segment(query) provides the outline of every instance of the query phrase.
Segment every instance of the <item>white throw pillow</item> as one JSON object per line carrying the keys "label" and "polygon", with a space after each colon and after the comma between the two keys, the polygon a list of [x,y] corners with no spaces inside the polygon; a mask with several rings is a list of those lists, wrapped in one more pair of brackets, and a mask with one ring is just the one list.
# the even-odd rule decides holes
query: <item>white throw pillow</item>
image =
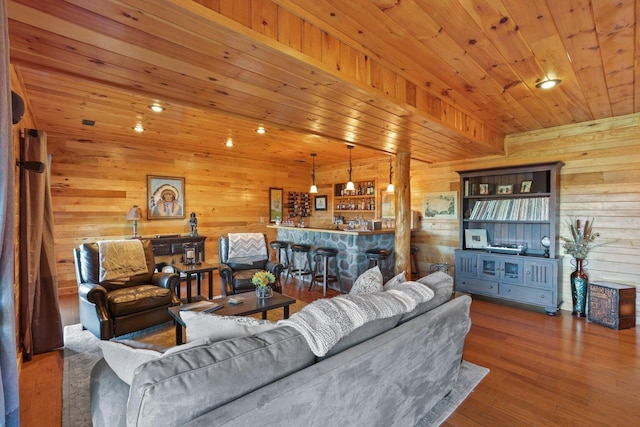
{"label": "white throw pillow", "polygon": [[381,271],[377,265],[361,274],[356,280],[353,285],[349,293],[350,294],[366,294],[371,293],[378,292],[383,290],[383,277]]}
{"label": "white throw pillow", "polygon": [[145,348],[137,348],[122,342],[114,341],[101,341],[100,346],[102,350],[103,356],[107,363],[120,379],[129,385],[131,385],[136,368],[144,363],[158,358],[162,356],[161,352]]}
{"label": "white throw pillow", "polygon": [[383,285],[383,290],[385,291],[396,288],[398,285],[406,281],[406,272],[404,271],[399,274],[395,276],[388,281]]}
{"label": "white throw pillow", "polygon": [[187,343],[204,338],[208,339],[211,342],[215,342],[238,337],[249,336],[276,328],[278,324],[265,320],[259,320],[251,317],[229,316],[221,316],[212,314],[193,312],[181,312],[181,318],[185,321],[186,327]]}

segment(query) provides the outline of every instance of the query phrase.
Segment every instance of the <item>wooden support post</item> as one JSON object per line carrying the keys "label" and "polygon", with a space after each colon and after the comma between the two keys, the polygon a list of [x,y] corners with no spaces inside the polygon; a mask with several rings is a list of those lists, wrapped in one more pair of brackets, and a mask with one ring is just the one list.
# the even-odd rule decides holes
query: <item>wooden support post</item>
{"label": "wooden support post", "polygon": [[411,267],[410,263],[411,227],[411,199],[410,176],[410,153],[399,153],[396,155],[395,168],[395,189],[394,196],[396,217],[395,215],[395,242],[394,240],[395,269],[394,274],[404,271],[408,273],[408,277],[410,277]]}

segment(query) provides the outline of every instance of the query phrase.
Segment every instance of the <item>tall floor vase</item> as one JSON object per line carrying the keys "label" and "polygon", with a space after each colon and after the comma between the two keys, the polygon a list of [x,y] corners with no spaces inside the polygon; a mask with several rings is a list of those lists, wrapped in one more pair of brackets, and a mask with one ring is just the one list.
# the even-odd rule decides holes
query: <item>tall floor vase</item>
{"label": "tall floor vase", "polygon": [[573,309],[572,314],[581,317],[586,317],[586,304],[588,284],[588,275],[583,270],[583,259],[575,259],[576,263],[576,269],[571,273],[570,277]]}

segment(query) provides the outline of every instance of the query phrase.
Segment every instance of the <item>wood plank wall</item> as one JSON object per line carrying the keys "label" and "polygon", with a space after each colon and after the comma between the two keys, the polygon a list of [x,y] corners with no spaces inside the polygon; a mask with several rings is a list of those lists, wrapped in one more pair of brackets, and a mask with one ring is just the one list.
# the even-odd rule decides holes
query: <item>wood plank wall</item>
{"label": "wood plank wall", "polygon": [[[637,261],[640,255],[640,149],[639,114],[612,118],[509,136],[507,140],[508,155],[504,157],[487,158],[475,161],[428,165],[411,164],[412,209],[421,209],[424,193],[433,192],[458,191],[459,177],[456,171],[461,170],[555,161],[562,161],[560,199],[559,206],[560,236],[568,236],[568,222],[574,218],[595,219],[595,230],[601,234],[596,243],[605,243],[593,249],[588,258],[587,272],[591,281],[612,281],[640,287],[640,265]],[[422,220],[420,233],[415,234],[414,239],[419,248],[421,269],[428,269],[430,262],[454,262],[453,250],[458,247],[458,221]],[[563,257],[561,269],[563,309],[571,311],[570,281],[571,257]],[[637,298],[637,313],[640,320],[640,298]]]}
{"label": "wood plank wall", "polygon": [[[269,187],[284,188],[285,194],[289,191],[307,192],[310,185],[310,170],[307,164],[300,165],[293,161],[288,165],[275,167],[255,159],[236,158],[232,156],[213,158],[201,152],[190,151],[161,141],[155,142],[153,146],[106,138],[98,140],[81,141],[49,136],[48,145],[52,160],[52,191],[55,226],[56,254],[60,294],[76,293],[76,283],[72,257],[72,248],[82,243],[106,239],[128,238],[132,233],[132,223],[124,218],[132,204],[142,207],[144,219],[138,222],[138,233],[145,237],[189,232],[188,219],[190,211],[197,214],[199,235],[207,236],[206,246],[207,260],[217,262],[217,239],[221,234],[231,232],[265,232],[271,240],[276,236],[275,230],[265,228],[269,221]],[[147,175],[154,175],[185,178],[185,219],[147,220]],[[329,195],[328,203],[332,203],[330,183],[347,181],[348,163],[326,171],[316,168],[316,179],[320,194]],[[353,179],[383,179],[385,186],[388,179],[388,165],[387,160],[379,164],[354,165]],[[328,225],[331,221],[331,210],[316,213],[304,222],[313,225]]]}

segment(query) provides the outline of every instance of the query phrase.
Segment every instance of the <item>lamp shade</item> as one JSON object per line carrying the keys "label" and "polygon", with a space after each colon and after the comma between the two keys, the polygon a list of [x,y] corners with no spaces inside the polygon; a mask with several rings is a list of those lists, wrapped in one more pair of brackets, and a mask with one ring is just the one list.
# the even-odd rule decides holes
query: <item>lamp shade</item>
{"label": "lamp shade", "polygon": [[318,192],[317,185],[316,187],[315,180],[315,158],[317,154],[315,153],[311,153],[312,160],[313,164],[312,169],[312,184],[310,188],[309,193],[313,194],[317,194]]}
{"label": "lamp shade", "polygon": [[136,205],[132,206],[134,207],[131,207],[127,214],[126,219],[129,220],[138,220],[142,219],[142,213],[140,208]]}

